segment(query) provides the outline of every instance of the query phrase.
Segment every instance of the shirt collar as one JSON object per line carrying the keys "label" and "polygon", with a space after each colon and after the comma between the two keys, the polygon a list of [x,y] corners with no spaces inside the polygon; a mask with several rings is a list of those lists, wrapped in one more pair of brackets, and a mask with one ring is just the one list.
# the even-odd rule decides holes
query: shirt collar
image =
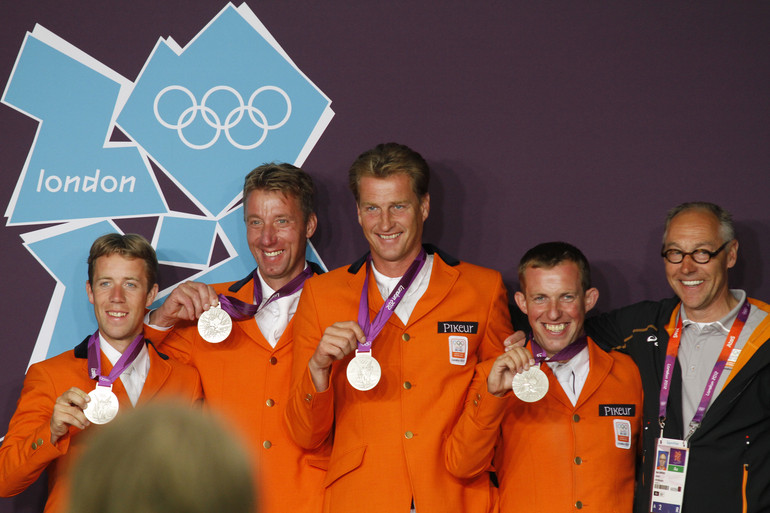
{"label": "shirt collar", "polygon": [[685,309],[681,306],[680,310],[680,314],[682,318],[682,323],[684,328],[695,325],[702,329],[708,326],[720,330],[726,334],[729,333],[729,329],[736,318],[746,298],[746,291],[738,289],[731,289],[730,292],[737,301],[736,306],[722,318],[716,321],[709,323],[698,323],[688,319]]}
{"label": "shirt collar", "polygon": [[[259,273],[260,281],[263,303],[269,299],[276,291],[271,288],[266,282],[258,267],[257,272]],[[303,271],[308,268],[308,264],[306,260]],[[285,298],[289,296],[284,296],[278,300]],[[301,292],[301,289],[298,291],[296,292]]]}
{"label": "shirt collar", "polygon": [[[118,350],[113,347],[110,343],[106,341],[101,332],[99,332],[100,342],[100,350],[107,358],[113,366],[116,364],[122,355]],[[149,364],[149,356],[146,343],[144,343],[139,353],[130,366],[125,369],[124,372],[130,372],[134,368],[139,370]]]}

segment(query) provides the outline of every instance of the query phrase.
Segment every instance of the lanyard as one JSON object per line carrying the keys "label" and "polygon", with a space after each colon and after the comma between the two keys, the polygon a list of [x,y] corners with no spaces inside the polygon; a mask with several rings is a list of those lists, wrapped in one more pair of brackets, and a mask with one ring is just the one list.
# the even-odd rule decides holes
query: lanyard
{"label": "lanyard", "polygon": [[113,367],[112,371],[106,377],[101,375],[101,355],[99,329],[89,338],[88,345],[88,360],[89,374],[91,379],[97,379],[98,385],[105,386],[111,386],[114,382],[134,361],[142,349],[144,340],[143,333],[140,333],[130,344]]}
{"label": "lanyard", "polygon": [[358,343],[358,352],[370,352],[372,343],[381,331],[395,310],[426,261],[427,255],[425,250],[421,249],[419,253],[375,316],[374,321],[370,321],[369,314],[368,289],[369,277],[369,263],[372,255],[367,256],[367,264],[365,269],[366,275],[363,286],[359,305],[358,322],[364,332],[366,343]]}
{"label": "lanyard", "polygon": [[242,320],[255,316],[257,312],[272,302],[280,298],[292,295],[303,287],[306,280],[311,277],[313,273],[312,269],[308,266],[298,275],[270,296],[266,302],[262,306],[262,289],[258,271],[256,268],[253,273],[254,304],[245,303],[231,296],[226,296],[222,294],[218,295],[222,309],[227,312],[230,316],[238,320]]}
{"label": "lanyard", "polygon": [[[701,423],[726,363],[750,313],[750,303],[745,300],[728,334],[721,352],[708,379],[704,392],[694,417],[689,425],[689,430],[685,440],[689,439]],[[668,343],[660,394],[659,413],[659,424],[661,428],[661,437],[665,425],[667,404],[670,392],[672,379],[683,327],[682,317],[680,312],[675,330]]]}
{"label": "lanyard", "polygon": [[534,339],[532,333],[529,333],[528,340],[531,344],[534,358],[537,364],[543,361],[554,362],[564,362],[569,360],[580,352],[587,346],[587,339],[585,335],[578,338],[573,342],[549,358],[548,358],[545,350],[541,348]]}

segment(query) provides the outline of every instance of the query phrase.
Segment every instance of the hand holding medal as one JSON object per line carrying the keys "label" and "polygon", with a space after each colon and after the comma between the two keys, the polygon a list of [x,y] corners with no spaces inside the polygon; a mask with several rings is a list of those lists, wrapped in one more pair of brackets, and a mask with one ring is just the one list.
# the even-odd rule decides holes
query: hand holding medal
{"label": "hand holding medal", "polygon": [[286,296],[290,296],[302,288],[305,281],[314,274],[310,267],[306,267],[302,272],[273,294],[263,303],[262,287],[258,271],[255,269],[253,273],[253,292],[254,302],[250,304],[239,300],[237,298],[218,294],[219,304],[212,307],[202,313],[198,320],[198,331],[202,338],[210,343],[219,343],[227,339],[231,332],[233,323],[232,319],[241,320],[252,318],[263,308],[272,302]]}
{"label": "hand holding medal", "polygon": [[381,367],[371,352],[373,342],[382,330],[409,288],[427,259],[426,251],[422,248],[417,256],[382,306],[372,322],[369,316],[368,286],[369,280],[369,261],[365,270],[366,274],[363,285],[359,305],[358,323],[363,330],[367,341],[363,343],[359,342],[355,357],[349,362],[346,372],[347,378],[352,387],[361,391],[368,391],[375,387],[381,379]]}
{"label": "hand holding medal", "polygon": [[87,394],[91,398],[83,412],[88,420],[95,424],[105,424],[114,419],[119,410],[119,402],[117,397],[112,391],[112,385],[133,362],[139,354],[144,344],[143,332],[137,335],[123,353],[107,376],[101,375],[101,341],[98,329],[89,339],[87,352],[88,364],[90,378],[97,381],[96,388]]}
{"label": "hand holding medal", "polygon": [[490,370],[487,380],[487,388],[490,393],[500,397],[511,390],[511,385],[513,381],[513,389],[518,398],[527,397],[527,402],[538,400],[545,392],[541,391],[542,381],[537,373],[540,373],[545,381],[545,389],[547,393],[548,383],[547,378],[539,369],[529,349],[522,346],[514,346],[498,357]]}
{"label": "hand holding medal", "polygon": [[547,394],[549,387],[549,382],[547,376],[539,367],[540,363],[546,360],[556,362],[567,361],[585,348],[587,344],[587,340],[585,336],[579,338],[554,355],[548,357],[546,352],[530,335],[528,339],[531,345],[534,360],[539,366],[531,367],[525,372],[516,374],[513,379],[511,387],[515,395],[521,400],[525,402],[536,402],[543,398]]}

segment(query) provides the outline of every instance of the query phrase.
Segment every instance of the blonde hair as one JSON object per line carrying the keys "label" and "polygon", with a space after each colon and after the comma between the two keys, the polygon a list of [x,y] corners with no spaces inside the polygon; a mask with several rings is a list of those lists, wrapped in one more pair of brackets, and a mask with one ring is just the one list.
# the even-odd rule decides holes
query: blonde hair
{"label": "blonde hair", "polygon": [[218,420],[209,413],[175,403],[156,402],[121,416],[95,434],[73,468],[69,509],[70,513],[195,513],[253,513],[257,508],[251,468],[242,445],[237,442]]}

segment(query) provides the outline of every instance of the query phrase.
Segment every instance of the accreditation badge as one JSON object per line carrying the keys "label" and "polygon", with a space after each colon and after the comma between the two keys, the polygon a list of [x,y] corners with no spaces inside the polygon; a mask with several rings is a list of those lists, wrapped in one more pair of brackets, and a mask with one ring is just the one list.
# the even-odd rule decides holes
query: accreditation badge
{"label": "accreditation badge", "polygon": [[681,513],[686,475],[689,458],[689,449],[684,441],[675,439],[659,438],[656,445],[652,491],[650,509],[651,513]]}

